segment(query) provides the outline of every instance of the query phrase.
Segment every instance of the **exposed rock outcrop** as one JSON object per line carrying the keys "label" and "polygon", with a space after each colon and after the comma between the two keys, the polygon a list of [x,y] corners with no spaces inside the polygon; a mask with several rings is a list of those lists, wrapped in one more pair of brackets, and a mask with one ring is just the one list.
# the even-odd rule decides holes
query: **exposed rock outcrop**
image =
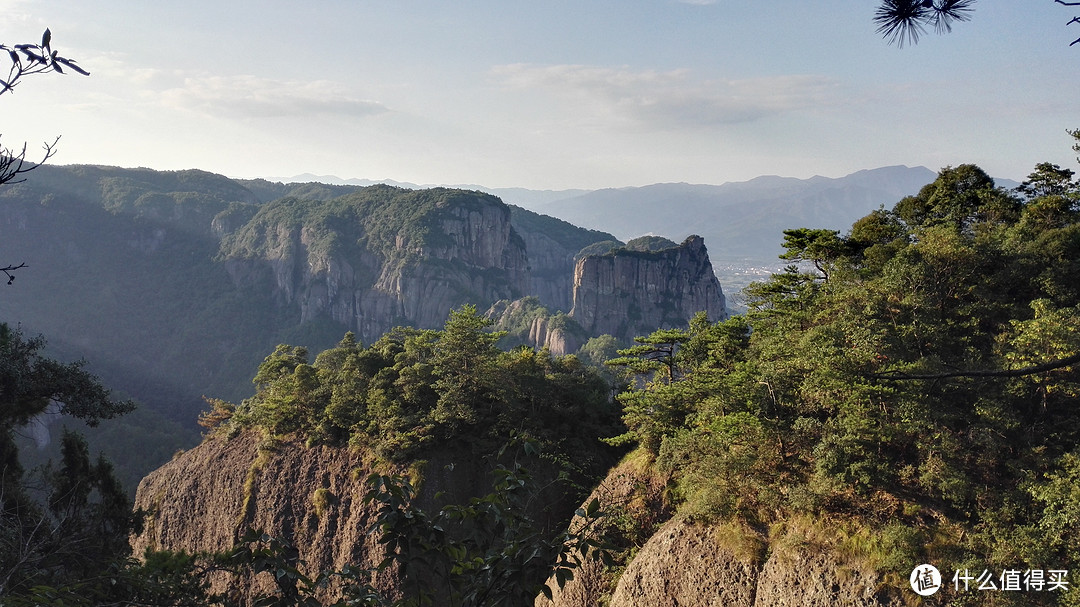
{"label": "exposed rock outcrop", "polygon": [[507,331],[511,336],[513,346],[520,343],[537,348],[547,348],[553,355],[562,355],[576,352],[589,337],[580,326],[564,314],[558,313],[553,314],[541,304],[539,298],[534,295],[513,301],[498,301],[487,311],[486,316],[494,321],[496,330]]}
{"label": "exposed rock outcrop", "polygon": [[484,307],[500,299],[516,299],[528,293],[531,283],[525,243],[510,225],[510,209],[496,198],[482,193],[445,190],[414,192],[377,185],[378,191],[327,201],[285,200],[267,204],[252,220],[225,241],[225,258],[237,282],[253,282],[268,274],[281,305],[299,309],[301,323],[325,316],[355,331],[363,341],[372,341],[397,324],[428,328],[441,326],[450,310],[468,302]]}
{"label": "exposed rock outcrop", "polygon": [[[768,546],[769,552],[763,563],[743,547],[749,541],[721,526],[701,525],[674,518],[661,528],[640,550],[620,578],[610,603],[611,607],[640,607],[656,605],[676,605],[690,607],[902,607],[903,601],[880,592],[882,580],[879,574],[844,556],[835,547],[773,539]],[[761,541],[750,537],[749,542]]]}
{"label": "exposed rock outcrop", "polygon": [[[650,464],[638,454],[614,468],[585,502],[598,499],[609,520],[618,519],[624,523],[605,531],[609,541],[640,546],[622,571],[606,568],[597,560],[585,560],[574,576],[563,588],[554,588],[552,600],[539,596],[534,607],[587,607],[604,604],[614,607],[650,607],[658,605],[677,605],[681,607],[901,607],[906,604],[884,582],[882,574],[841,548],[834,537],[829,536],[826,525],[810,524],[811,529],[802,528],[801,523],[775,525],[765,534],[738,523],[699,523],[672,513],[665,499],[666,479],[658,477]],[[582,519],[575,519],[571,525],[582,525]]]}
{"label": "exposed rock outcrop", "polygon": [[523,239],[528,252],[531,274],[530,295],[536,296],[543,305],[554,311],[568,311],[572,305],[573,275],[576,257],[582,249],[599,242],[606,241],[618,244],[611,234],[577,227],[559,219],[511,206],[511,219],[514,229]]}
{"label": "exposed rock outcrop", "polygon": [[[385,554],[377,533],[369,533],[381,504],[362,501],[367,490],[365,480],[375,469],[357,450],[324,446],[308,447],[298,440],[270,441],[249,430],[231,438],[213,436],[146,476],[138,486],[134,507],[149,512],[143,531],[132,538],[133,554],[141,555],[147,549],[195,552],[229,550],[247,529],[256,529],[294,545],[307,573],[377,566]],[[492,491],[493,478],[488,462],[464,447],[427,453],[430,459],[408,470],[422,477],[415,505],[429,513],[448,503],[462,504]],[[538,464],[533,469],[538,486],[536,509],[528,514],[553,530],[573,511],[574,505],[550,482],[555,473]],[[275,589],[270,578],[237,578],[222,576],[213,581],[216,591],[227,589],[241,598]],[[376,586],[392,597],[397,579],[393,571],[385,570],[373,581]],[[377,472],[406,474],[405,464],[388,471],[383,463]],[[326,596],[333,596],[335,588],[329,588]]]}
{"label": "exposed rock outcrop", "polygon": [[578,350],[582,344],[578,336],[561,326],[554,326],[550,317],[536,317],[529,327],[529,339],[530,343],[536,344],[540,347],[548,348],[552,354],[559,356],[572,353]]}
{"label": "exposed rock outcrop", "polygon": [[619,248],[600,255],[587,255],[578,260],[574,271],[573,307],[570,316],[591,335],[610,334],[625,340],[649,333],[659,328],[685,327],[692,315],[704,310],[712,321],[726,319],[725,297],[713,271],[703,239],[698,236],[690,236],[679,246],[658,251],[641,251]]}
{"label": "exposed rock outcrop", "polygon": [[[607,518],[601,523],[609,523],[617,517],[625,521],[633,528],[613,529],[610,524],[601,527],[602,533],[612,542],[632,545],[639,536],[650,536],[658,524],[671,516],[665,497],[667,480],[655,474],[648,462],[639,457],[629,457],[612,469],[585,501],[586,505],[593,500],[598,500]],[[584,607],[608,603],[619,576],[597,559],[582,559],[579,568],[575,570],[573,579],[560,588],[554,579],[549,579],[549,586],[552,590],[552,600],[540,595],[535,602],[535,607]],[[581,517],[574,517],[571,527],[587,524]]]}
{"label": "exposed rock outcrop", "polygon": [[[156,550],[221,551],[231,548],[247,528],[258,529],[275,536],[289,538],[299,550],[299,556],[313,572],[347,565],[370,567],[377,565],[377,538],[366,534],[375,516],[375,506],[362,504],[364,474],[353,474],[353,469],[365,469],[361,459],[347,450],[322,447],[307,449],[294,444],[261,447],[259,438],[248,432],[233,439],[213,438],[182,454],[144,478],[137,489],[135,507],[150,512],[143,532],[132,539],[134,554],[142,554],[148,547]],[[238,580],[232,590],[244,595],[273,588],[270,580]],[[329,505],[319,514],[314,506],[315,491],[324,490]]]}
{"label": "exposed rock outcrop", "polygon": [[692,607],[754,607],[758,572],[757,564],[743,559],[732,550],[723,538],[719,528],[696,525],[674,520],[662,527],[641,549],[620,578],[610,603],[611,607],[623,607],[651,605],[676,605]]}

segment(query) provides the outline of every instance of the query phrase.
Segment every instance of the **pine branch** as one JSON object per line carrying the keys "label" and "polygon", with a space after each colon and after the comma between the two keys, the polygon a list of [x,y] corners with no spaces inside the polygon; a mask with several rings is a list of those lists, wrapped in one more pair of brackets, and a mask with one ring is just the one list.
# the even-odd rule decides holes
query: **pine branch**
{"label": "pine branch", "polygon": [[995,370],[963,370],[950,372],[926,374],[910,374],[895,372],[878,373],[869,375],[870,378],[891,381],[928,380],[945,379],[959,377],[1019,377],[1036,374],[1074,365],[1080,362],[1080,352],[1068,357],[1017,369]]}

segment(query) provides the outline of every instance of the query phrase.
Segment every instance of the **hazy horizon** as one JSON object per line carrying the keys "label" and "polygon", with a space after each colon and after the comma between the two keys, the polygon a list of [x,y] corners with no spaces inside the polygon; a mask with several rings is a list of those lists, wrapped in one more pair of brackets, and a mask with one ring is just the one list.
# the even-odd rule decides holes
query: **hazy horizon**
{"label": "hazy horizon", "polygon": [[491,188],[594,189],[674,182],[721,184],[771,174],[802,178],[846,175],[864,168],[897,165],[939,168],[971,162],[998,176],[1020,181],[1039,161],[1074,166],[1067,129],[1077,127],[1074,102],[1080,92],[1073,68],[1080,52],[1067,46],[1076,35],[1064,25],[1074,12],[1053,3],[978,2],[971,22],[958,24],[951,35],[927,34],[916,47],[897,48],[880,39],[872,22],[875,0],[838,0],[825,5],[786,1],[769,6],[704,0],[645,0],[551,4],[490,2],[388,4],[331,0],[302,6],[277,0],[259,4],[259,11],[239,2],[152,3],[0,0],[3,43],[36,42],[49,26],[54,48],[91,72],[91,76],[45,75],[28,78],[0,104],[13,118],[0,131],[8,148],[27,142],[31,160],[41,143],[62,134],[54,164],[88,163],[170,170],[196,168],[244,178],[308,173],[425,184],[483,184]]}

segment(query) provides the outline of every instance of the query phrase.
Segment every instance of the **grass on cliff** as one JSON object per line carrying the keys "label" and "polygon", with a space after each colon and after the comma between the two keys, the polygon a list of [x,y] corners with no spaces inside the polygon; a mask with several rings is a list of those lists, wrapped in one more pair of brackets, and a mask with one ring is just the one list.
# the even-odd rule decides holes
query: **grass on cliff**
{"label": "grass on cliff", "polygon": [[[947,168],[918,194],[860,219],[845,236],[830,230],[788,230],[785,258],[799,263],[746,290],[748,314],[718,323],[695,321],[687,331],[658,331],[618,362],[642,377],[619,397],[629,437],[656,455],[657,466],[673,478],[673,489],[684,513],[717,521],[741,520],[756,530],[820,519],[820,536],[885,574],[891,585],[903,587],[913,565],[937,559],[941,568],[997,571],[1080,568],[1080,538],[1074,528],[1080,507],[1080,407],[1080,374],[1073,358],[1080,349],[1080,187],[1068,171],[1041,164],[1022,193],[1001,190],[976,166]],[[1001,602],[1030,600],[1033,595],[999,593]],[[1074,600],[1080,593],[1072,588],[1062,601]],[[1035,597],[1056,604],[1059,595]]]}

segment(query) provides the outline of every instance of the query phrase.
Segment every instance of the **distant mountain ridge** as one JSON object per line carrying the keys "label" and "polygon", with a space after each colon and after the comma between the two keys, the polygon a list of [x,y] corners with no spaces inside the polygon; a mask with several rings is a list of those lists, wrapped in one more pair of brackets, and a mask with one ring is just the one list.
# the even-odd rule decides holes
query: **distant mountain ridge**
{"label": "distant mountain ridge", "polygon": [[355,186],[390,185],[410,189],[426,189],[442,187],[480,191],[500,197],[505,203],[533,210],[551,202],[585,194],[591,191],[586,189],[538,190],[519,187],[503,188],[493,188],[475,184],[417,184],[409,182],[402,182],[390,179],[376,180],[356,178],[345,179],[332,175],[316,175],[309,172],[287,178],[275,177],[265,177],[266,181],[288,184],[313,182],[339,186]]}
{"label": "distant mountain ridge", "polygon": [[542,211],[583,227],[593,227],[603,222],[605,229],[624,239],[650,233],[677,239],[696,232],[704,237],[714,260],[751,259],[774,259],[780,254],[783,229],[810,227],[842,230],[880,205],[890,206],[934,179],[936,173],[924,167],[895,166],[860,171],[841,178],[817,177],[802,179],[768,176],[720,185],[699,185],[682,183],[658,184],[643,187],[601,190],[548,204]]}
{"label": "distant mountain ridge", "polygon": [[[880,206],[890,207],[904,197],[913,194],[936,177],[936,172],[925,167],[888,166],[858,171],[839,178],[817,176],[805,179],[767,175],[744,181],[719,184],[661,183],[643,186],[592,190],[530,190],[522,188],[488,188],[476,185],[455,186],[494,194],[509,204],[563,220],[579,227],[608,231],[623,241],[644,235],[657,235],[680,241],[693,233],[703,236],[714,262],[732,263],[744,260],[773,262],[782,251],[783,229],[809,227],[844,230],[855,221]],[[431,187],[389,180],[375,181],[303,174],[284,181],[312,181],[340,185],[366,185],[384,183],[409,188]],[[1000,180],[1002,187],[1015,187],[1016,182]]]}

